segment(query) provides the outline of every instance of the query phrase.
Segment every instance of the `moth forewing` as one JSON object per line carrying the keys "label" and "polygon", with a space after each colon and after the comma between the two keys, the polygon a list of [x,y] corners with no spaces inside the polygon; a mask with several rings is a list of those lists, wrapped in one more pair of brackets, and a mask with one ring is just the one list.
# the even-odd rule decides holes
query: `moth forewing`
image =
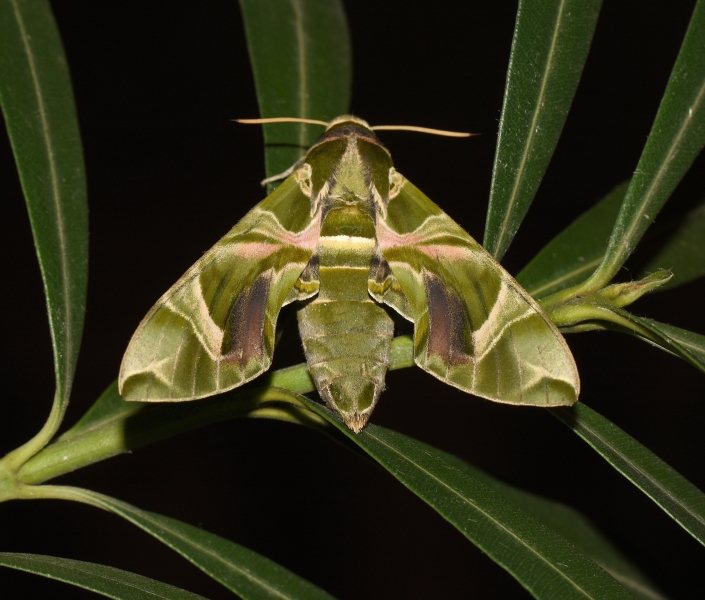
{"label": "moth forewing", "polygon": [[295,285],[312,257],[320,228],[320,219],[311,219],[308,199],[292,175],[250,212],[159,299],[138,327],[123,358],[119,379],[120,392],[126,400],[151,401],[173,401],[198,399],[234,388],[252,379],[270,367],[272,357],[277,316],[283,304],[305,294],[303,289],[297,295]]}
{"label": "moth forewing", "polygon": [[364,427],[384,387],[394,327],[385,305],[414,323],[414,349],[416,364],[443,381],[471,393],[500,402],[549,406],[574,403],[580,384],[572,355],[558,330],[528,294],[466,232],[394,169],[390,154],[365,122],[350,115],[336,118],[278,189],[253,209],[158,301],[137,329],[126,351],[119,379],[120,391],[126,400],[157,401],[193,400],[238,387],[271,366],[277,317],[283,305],[299,301],[298,323],[310,373],[321,396],[356,433]]}
{"label": "moth forewing", "polygon": [[547,406],[569,405],[575,402],[579,393],[579,376],[572,355],[563,337],[550,319],[529,295],[478,243],[410,182],[403,180],[399,192],[389,202],[387,218],[378,223],[377,237],[382,253],[401,289],[411,304],[415,328],[414,339],[415,362],[422,368],[440,379],[465,391],[498,402]]}

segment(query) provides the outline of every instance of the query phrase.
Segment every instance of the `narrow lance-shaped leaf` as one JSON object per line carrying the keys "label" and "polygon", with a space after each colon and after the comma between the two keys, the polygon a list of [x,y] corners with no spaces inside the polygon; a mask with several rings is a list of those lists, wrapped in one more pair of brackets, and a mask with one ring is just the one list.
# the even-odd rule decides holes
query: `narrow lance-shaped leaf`
{"label": "narrow lance-shaped leaf", "polygon": [[0,565],[40,575],[77,586],[117,600],[152,600],[159,598],[174,600],[198,600],[204,597],[176,587],[127,571],[93,563],[50,556],[41,555],[0,552]]}
{"label": "narrow lance-shaped leaf", "polygon": [[603,263],[583,286],[581,291],[594,291],[608,283],[626,260],[705,144],[705,0],[698,0],[653,125],[610,239]]}
{"label": "narrow lance-shaped leaf", "polygon": [[498,261],[503,257],[531,204],[557,144],[587,57],[601,5],[601,0],[520,0],[508,70],[485,232],[484,246]]}
{"label": "narrow lance-shaped leaf", "polygon": [[613,308],[612,312],[624,322],[619,324],[620,329],[643,339],[662,349],[683,359],[701,371],[705,373],[705,336],[650,319],[639,317],[619,308]]}
{"label": "narrow lance-shaped leaf", "polygon": [[62,499],[86,503],[118,515],[155,537],[245,600],[334,600],[331,595],[278,564],[244,547],[202,529],[165,516],[143,510],[116,499],[84,489],[64,486],[26,487],[26,498]]}
{"label": "narrow lance-shaped leaf", "polygon": [[673,272],[673,278],[657,290],[661,291],[680,285],[701,277],[705,274],[705,201],[686,216],[675,228],[667,233],[667,238],[653,257],[647,262],[638,278],[642,277],[659,269],[667,269]]}
{"label": "narrow lance-shaped leaf", "polygon": [[81,143],[69,74],[59,35],[48,2],[44,0],[1,0],[0,5],[0,98],[28,209],[46,295],[53,346],[57,392],[50,429],[57,427],[69,396],[82,333],[86,294],[88,243],[86,186]]}
{"label": "narrow lance-shaped leaf", "polygon": [[[181,404],[152,405],[124,401],[119,395],[116,382],[110,385],[84,416],[70,429],[23,465],[17,476],[24,484],[38,484],[91,464],[198,427],[232,418],[249,416],[271,418],[308,425],[329,434],[331,428],[327,422],[297,404],[291,404],[292,395],[277,388],[283,388],[297,394],[305,394],[316,390],[305,363],[268,373],[257,382],[257,389],[240,390],[187,405]],[[413,366],[413,343],[410,336],[401,336],[393,339],[390,357],[390,370]]]}
{"label": "narrow lance-shaped leaf", "polygon": [[[124,402],[118,394],[116,384],[111,385],[84,417],[64,435],[33,458],[19,474],[24,483],[36,483],[65,473],[73,469],[138,447],[140,443],[147,443],[208,423],[240,416],[248,416],[281,419],[312,426],[353,450],[362,451],[331,425],[304,407],[298,397],[275,386],[285,387],[300,393],[315,391],[304,364],[271,373],[266,379],[273,387],[257,391],[246,390],[187,405],[148,405]],[[631,590],[653,590],[653,586],[577,512],[558,504],[524,492],[500,482],[452,456],[433,450],[453,466],[493,489],[516,504],[535,518],[567,539]],[[394,339],[390,369],[413,366],[413,346],[409,335]],[[116,432],[133,433],[120,436]],[[658,597],[651,592],[650,599]]]}
{"label": "narrow lance-shaped leaf", "polygon": [[[351,51],[346,17],[342,3],[338,0],[240,0],[251,63],[253,70],[261,117],[302,117],[327,121],[349,110],[351,83]],[[321,132],[320,127],[303,124],[286,123],[264,125],[266,174],[269,178],[290,168],[313,143]]]}
{"label": "narrow lance-shaped leaf", "polygon": [[608,239],[626,192],[628,183],[624,183],[614,189],[590,209],[581,215],[547,244],[516,277],[518,282],[524,286],[529,294],[538,299],[585,280],[601,262],[606,248]]}
{"label": "narrow lance-shaped leaf", "polygon": [[700,543],[705,545],[705,494],[688,481],[662,460],[641,444],[618,427],[581,402],[572,407],[562,407],[548,410],[591,446],[616,469],[646,494]]}
{"label": "narrow lance-shaped leaf", "polygon": [[358,435],[353,434],[330,412],[316,403],[301,397],[308,407],[327,419],[378,462],[401,482],[426,502],[514,577],[537,598],[563,600],[575,598],[613,599],[634,597],[602,569],[555,533],[542,525],[490,488],[470,475],[435,449],[398,433],[371,425]]}
{"label": "narrow lance-shaped leaf", "polygon": [[604,536],[584,515],[569,506],[532,494],[496,479],[452,455],[433,449],[440,456],[449,464],[494,490],[506,500],[516,505],[523,511],[570,543],[605,570],[640,600],[666,600],[654,584],[616,548]]}

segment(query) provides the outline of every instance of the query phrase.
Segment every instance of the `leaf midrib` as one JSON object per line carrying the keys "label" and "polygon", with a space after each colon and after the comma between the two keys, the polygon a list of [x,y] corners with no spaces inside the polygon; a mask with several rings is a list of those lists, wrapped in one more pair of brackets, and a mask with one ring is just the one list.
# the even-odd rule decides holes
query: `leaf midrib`
{"label": "leaf midrib", "polygon": [[[73,332],[70,296],[70,284],[68,270],[68,252],[67,248],[64,216],[59,191],[59,181],[52,137],[50,132],[44,95],[39,81],[34,54],[27,40],[29,39],[17,0],[11,0],[14,14],[21,34],[21,39],[27,58],[37,101],[41,125],[41,130],[44,137],[49,165],[49,171],[54,208],[56,216],[56,229],[59,239],[59,247],[61,275],[63,312],[67,325],[64,329],[65,345],[64,357],[55,347],[55,358],[57,370],[62,376],[63,381],[57,381],[57,391],[63,401],[67,397],[73,351]],[[57,345],[58,324],[53,322],[52,337]],[[64,368],[62,374],[58,362],[63,358]],[[49,318],[53,320],[50,305]],[[59,383],[63,383],[63,389],[58,389]],[[44,273],[45,283],[48,292],[48,284]],[[48,294],[46,303],[50,303]],[[43,273],[45,266],[41,264]]]}
{"label": "leaf midrib", "polygon": [[476,510],[531,552],[541,561],[547,565],[587,598],[595,598],[572,580],[564,573],[558,569],[541,554],[506,527],[468,498],[464,496],[437,477],[434,473],[430,472],[414,461],[407,456],[398,451],[395,447],[390,445],[370,431],[368,431],[368,435],[413,466],[456,496],[462,501]]}
{"label": "leaf midrib", "polygon": [[542,109],[548,80],[555,58],[555,49],[559,35],[561,20],[567,0],[562,0],[556,18],[547,61],[544,70],[540,88],[530,126],[517,172],[508,202],[504,217],[498,231],[496,248],[501,248],[503,240],[507,235],[509,228],[509,222],[514,213],[513,208],[516,202],[520,187],[526,173],[526,165],[536,133],[536,124]]}
{"label": "leaf midrib", "polygon": [[249,571],[238,568],[230,562],[229,562],[219,555],[201,545],[195,543],[180,533],[172,529],[167,528],[164,524],[154,519],[147,513],[140,511],[142,518],[158,528],[166,531],[171,535],[188,545],[198,550],[212,559],[214,559],[224,565],[227,569],[237,573],[245,577],[250,581],[266,589],[274,595],[285,600],[290,598],[290,595],[285,595],[265,582],[253,576]]}
{"label": "leaf midrib", "polygon": [[620,238],[620,243],[615,250],[614,256],[617,260],[632,244],[634,232],[643,218],[651,218],[644,213],[650,208],[654,197],[658,192],[671,164],[677,155],[683,139],[695,113],[705,97],[705,80],[695,97],[694,101],[688,110],[688,114],[684,119],[664,158],[658,167],[652,182],[645,192],[641,206]]}
{"label": "leaf midrib", "polygon": [[559,277],[554,278],[542,285],[531,289],[527,288],[527,292],[534,298],[544,292],[545,290],[552,289],[564,282],[572,279],[586,271],[591,271],[593,268],[598,266],[603,258],[604,254],[597,258],[580,264],[580,266],[567,271]]}
{"label": "leaf midrib", "polygon": [[[690,510],[688,506],[678,502],[678,496],[674,496],[656,479],[605,438],[595,429],[582,420],[580,427],[592,436],[595,441],[600,443],[604,448],[612,450],[616,458],[621,460],[624,464],[631,468],[634,473],[641,476],[646,480],[650,482],[668,499],[672,501],[677,506],[681,507],[687,515],[691,516],[694,520],[702,526],[705,526],[705,519],[698,514]],[[680,518],[665,507],[662,508],[677,521],[681,522]],[[653,494],[647,490],[642,488],[645,493],[655,501],[657,501]]]}
{"label": "leaf midrib", "polygon": [[[116,583],[124,587],[134,589],[146,594],[159,598],[169,599],[170,597],[148,590],[143,587],[127,581],[123,578],[109,576],[104,573],[98,573],[91,569],[84,566],[83,561],[71,561],[70,566],[61,560],[56,560],[56,557],[45,556],[41,556],[45,561],[39,560],[39,555],[24,554],[23,559],[30,563],[36,562],[40,567],[43,562],[50,563],[55,566],[69,568],[76,573],[99,578],[111,582]],[[61,579],[55,576],[50,576],[40,571],[41,574],[62,581],[73,583],[65,579]]]}

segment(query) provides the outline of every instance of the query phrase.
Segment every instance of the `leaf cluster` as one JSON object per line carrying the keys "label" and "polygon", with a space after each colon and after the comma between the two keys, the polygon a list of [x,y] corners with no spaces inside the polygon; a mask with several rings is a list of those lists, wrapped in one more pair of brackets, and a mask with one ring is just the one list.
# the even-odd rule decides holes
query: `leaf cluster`
{"label": "leaf cluster", "polygon": [[[0,7],[0,100],[30,219],[48,309],[56,387],[50,415],[38,434],[0,460],[0,499],[64,499],[102,509],[136,525],[242,598],[331,598],[326,591],[257,552],[182,521],[147,511],[90,489],[46,483],[80,468],[201,426],[238,417],[268,419],[303,425],[325,434],[319,441],[323,449],[331,440],[380,466],[507,572],[535,598],[659,598],[662,592],[577,510],[508,485],[446,451],[374,424],[354,436],[323,407],[303,395],[314,391],[304,364],[274,371],[241,390],[187,405],[149,406],[124,403],[112,383],[77,423],[57,437],[71,396],[86,308],[88,240],[87,184],[76,110],[65,54],[49,4],[44,0],[2,0]],[[669,230],[654,233],[654,253],[625,281],[623,267],[705,144],[705,1],[698,0],[632,179],[618,186],[556,236],[516,276],[563,330],[573,333],[609,329],[641,339],[705,372],[705,336],[629,312],[625,308],[648,292],[661,292],[705,275],[705,213],[701,204]],[[503,258],[538,191],[561,136],[589,53],[601,8],[601,1],[525,1],[520,1],[509,60],[483,245],[499,259]],[[352,77],[350,40],[343,5],[335,0],[241,0],[240,4],[261,116],[299,116],[326,120],[349,110]],[[705,541],[705,495],[655,453],[592,408],[589,394],[576,407],[547,410],[671,519],[702,545]],[[63,581],[115,598],[198,597],[168,584],[103,565],[37,554],[2,552],[0,564]],[[314,126],[283,124],[264,127],[266,173],[271,175],[285,170],[318,135]],[[393,369],[412,366],[410,339],[403,335],[394,341]]]}

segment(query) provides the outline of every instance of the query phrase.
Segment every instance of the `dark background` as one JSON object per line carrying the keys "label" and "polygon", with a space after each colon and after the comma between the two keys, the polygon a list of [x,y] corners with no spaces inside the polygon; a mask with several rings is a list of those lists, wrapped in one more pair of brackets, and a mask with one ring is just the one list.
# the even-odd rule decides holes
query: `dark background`
{"label": "dark background", "polygon": [[[166,289],[264,195],[257,182],[264,176],[261,128],[234,124],[229,119],[259,115],[237,2],[96,2],[65,1],[52,3],[71,69],[85,150],[90,202],[90,272],[86,325],[67,426],[75,422],[115,377],[127,342],[143,315]],[[234,420],[194,431],[64,476],[57,483],[84,486],[201,527],[264,554],[342,598],[525,598],[529,596],[513,579],[393,478],[308,429],[272,421]],[[401,123],[479,132],[480,137],[458,140],[387,131],[382,138],[394,154],[396,167],[481,241],[516,4],[440,2],[422,10],[408,3],[353,0],[347,6],[354,51],[353,112],[374,124]],[[414,368],[388,374],[388,388],[371,420],[458,455],[507,482],[580,509],[672,598],[691,598],[701,591],[703,548],[561,423],[537,409],[505,406],[470,397]],[[622,1],[605,3],[580,87],[557,151],[532,208],[503,263],[515,274],[550,238],[635,169],[695,2]],[[704,380],[691,366],[632,338],[608,332],[568,336],[584,384],[581,399],[646,445],[699,487],[705,487]],[[53,393],[53,371],[43,292],[24,206],[7,141],[0,143],[2,206],[0,234],[3,243],[1,452],[12,450],[36,433],[46,418]],[[102,563],[144,574],[216,599],[231,594],[167,548],[115,516],[74,503],[9,502],[0,506],[2,550],[41,553]],[[705,334],[701,305],[705,288],[702,281],[639,301],[634,312]],[[88,592],[7,569],[0,574],[3,597],[89,597]],[[701,156],[657,221],[682,213],[704,197],[705,163]],[[276,357],[278,367],[300,361],[296,331]]]}

